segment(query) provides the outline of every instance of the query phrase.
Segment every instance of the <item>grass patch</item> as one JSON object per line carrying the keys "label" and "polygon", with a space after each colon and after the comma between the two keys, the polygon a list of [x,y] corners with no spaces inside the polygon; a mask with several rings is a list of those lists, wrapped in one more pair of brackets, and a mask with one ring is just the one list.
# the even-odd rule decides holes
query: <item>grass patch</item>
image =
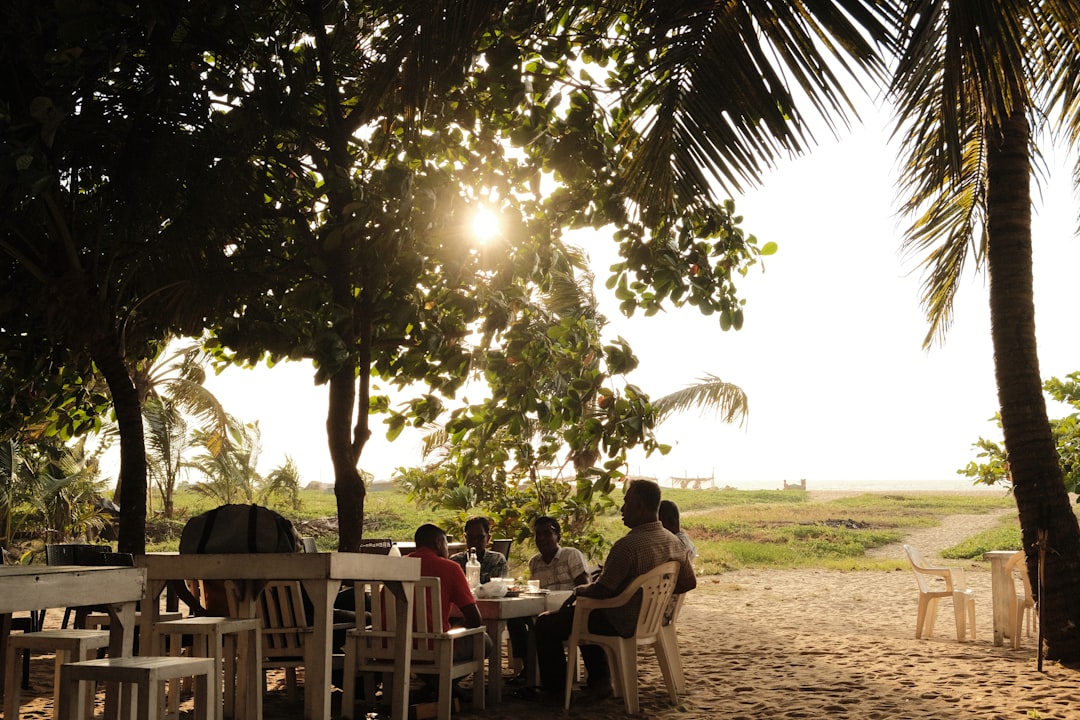
{"label": "grass patch", "polygon": [[[946,515],[983,513],[1014,507],[1013,499],[1005,494],[983,493],[950,494],[936,493],[866,493],[815,503],[808,492],[796,490],[748,491],[725,489],[695,490],[664,490],[663,495],[680,505],[683,527],[692,537],[700,553],[695,567],[700,574],[716,574],[740,568],[785,568],[816,567],[847,570],[896,569],[899,560],[866,558],[865,551],[899,541],[913,529],[934,526]],[[416,527],[426,522],[444,523],[451,513],[426,510],[408,502],[404,494],[393,489],[370,492],[365,505],[365,536],[410,540]],[[321,529],[318,519],[336,516],[336,499],[332,492],[302,490],[300,511],[281,511],[309,534],[315,535],[319,549],[336,549],[337,535]],[[1020,548],[1017,517],[1009,516],[996,529],[974,536],[943,554],[948,557],[979,559],[987,549]],[[214,507],[214,503],[196,493],[177,493],[178,520],[173,525],[176,536],[148,544],[148,550],[175,550],[180,530],[187,518]],[[617,508],[621,503],[621,492],[615,492],[615,510],[598,520],[597,529],[612,542],[626,533]],[[531,543],[515,543],[511,559],[511,571],[522,574],[526,559],[534,552]]]}
{"label": "grass patch", "polygon": [[1022,550],[1022,539],[1017,517],[1003,518],[1000,525],[996,527],[969,537],[959,544],[944,550],[940,553],[942,557],[954,559],[970,559],[981,560],[984,553],[993,550]]}

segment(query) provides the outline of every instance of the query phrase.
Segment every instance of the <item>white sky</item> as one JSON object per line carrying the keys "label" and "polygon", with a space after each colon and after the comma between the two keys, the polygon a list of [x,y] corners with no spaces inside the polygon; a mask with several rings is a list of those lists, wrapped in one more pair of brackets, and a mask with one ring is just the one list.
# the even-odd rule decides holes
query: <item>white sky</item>
{"label": "white sky", "polygon": [[[750,415],[746,428],[731,427],[693,412],[670,420],[658,429],[661,440],[675,446],[667,457],[633,457],[629,472],[657,477],[664,485],[670,477],[714,477],[718,487],[773,488],[805,478],[811,489],[969,489],[970,481],[955,472],[976,456],[971,445],[980,436],[999,438],[991,418],[997,410],[985,275],[970,276],[964,284],[945,346],[921,350],[927,326],[918,303],[920,279],[913,262],[899,256],[900,228],[895,216],[894,152],[886,146],[887,128],[880,122],[855,129],[840,142],[827,139],[807,157],[793,160],[767,175],[763,188],[735,201],[746,231],[780,248],[738,285],[747,303],[744,330],[721,333],[716,317],[702,317],[691,307],[650,318],[623,319],[603,284],[613,251],[599,238],[579,241],[596,263],[597,292],[609,321],[607,337],[624,336],[642,361],[629,380],[655,397],[679,389],[709,372],[742,387],[749,395]],[[261,422],[265,471],[292,455],[306,481],[334,481],[325,439],[326,387],[314,387],[310,365],[285,364],[268,371],[230,370],[206,383],[234,416]],[[1080,266],[1080,246],[1073,237],[1077,207],[1070,183],[1072,162],[1062,154],[1047,157],[1052,177],[1035,209],[1035,289],[1042,378],[1080,370],[1074,349],[1070,273]],[[388,479],[397,466],[417,464],[419,452],[415,435],[389,443],[378,427],[359,464],[378,479]],[[1064,412],[1052,406],[1052,418]]]}

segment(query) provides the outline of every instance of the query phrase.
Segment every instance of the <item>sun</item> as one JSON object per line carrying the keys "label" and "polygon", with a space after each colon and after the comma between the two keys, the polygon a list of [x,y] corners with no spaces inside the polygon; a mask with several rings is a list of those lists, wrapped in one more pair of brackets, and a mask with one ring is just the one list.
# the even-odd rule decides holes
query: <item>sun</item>
{"label": "sun", "polygon": [[476,241],[483,244],[489,242],[500,234],[501,230],[498,215],[486,207],[479,207],[474,211],[472,222],[472,234]]}

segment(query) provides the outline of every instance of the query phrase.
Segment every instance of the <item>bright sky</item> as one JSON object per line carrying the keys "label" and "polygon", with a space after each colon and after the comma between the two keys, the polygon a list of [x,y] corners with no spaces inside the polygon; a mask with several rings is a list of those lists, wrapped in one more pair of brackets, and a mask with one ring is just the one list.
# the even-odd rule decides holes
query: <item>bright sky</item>
{"label": "bright sky", "polygon": [[[968,276],[958,300],[954,323],[944,346],[921,349],[927,326],[918,303],[920,278],[913,261],[899,256],[900,228],[895,216],[894,151],[886,147],[887,127],[881,122],[855,129],[840,142],[825,138],[810,156],[790,161],[766,176],[765,187],[735,201],[745,230],[780,249],[739,284],[741,294],[747,301],[744,329],[722,333],[715,317],[706,318],[690,307],[651,318],[624,319],[602,285],[614,251],[593,239],[579,241],[596,263],[598,293],[609,321],[608,337],[625,336],[642,362],[628,379],[655,397],[677,390],[709,372],[742,387],[749,395],[750,413],[746,428],[732,427],[693,412],[669,420],[658,429],[661,440],[675,446],[667,457],[633,457],[629,472],[658,478],[665,486],[671,477],[713,477],[717,486],[771,489],[806,478],[809,489],[970,489],[970,481],[955,472],[976,456],[971,444],[980,436],[1001,437],[991,418],[997,410],[985,275]],[[325,440],[326,387],[314,387],[309,365],[286,364],[269,371],[230,371],[206,383],[230,412],[245,420],[259,420],[263,435],[263,465],[267,471],[291,454],[306,481],[334,481]],[[1043,379],[1080,370],[1075,351],[1071,270],[1080,266],[1080,247],[1073,235],[1077,212],[1068,157],[1045,150],[1052,177],[1035,209],[1035,274],[1038,342]],[[396,467],[418,463],[418,441],[404,435],[391,445],[377,429],[359,464],[378,479],[388,479]],[[1051,417],[1065,414],[1061,408],[1050,407]]]}

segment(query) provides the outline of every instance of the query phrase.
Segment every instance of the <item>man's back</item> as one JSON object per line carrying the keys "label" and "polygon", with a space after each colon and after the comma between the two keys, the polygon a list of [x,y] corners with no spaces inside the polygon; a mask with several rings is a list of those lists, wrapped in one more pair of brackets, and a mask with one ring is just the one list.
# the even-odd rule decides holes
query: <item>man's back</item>
{"label": "man's back", "polygon": [[[613,545],[600,575],[591,587],[578,591],[580,595],[592,597],[611,597],[618,594],[634,579],[652,570],[662,563],[672,560],[680,562],[681,568],[676,593],[684,593],[696,587],[696,580],[687,550],[680,540],[664,528],[660,521],[641,524],[633,528]],[[619,634],[628,638],[633,632],[640,606],[640,598],[634,598],[625,606],[608,610],[606,614]]]}

